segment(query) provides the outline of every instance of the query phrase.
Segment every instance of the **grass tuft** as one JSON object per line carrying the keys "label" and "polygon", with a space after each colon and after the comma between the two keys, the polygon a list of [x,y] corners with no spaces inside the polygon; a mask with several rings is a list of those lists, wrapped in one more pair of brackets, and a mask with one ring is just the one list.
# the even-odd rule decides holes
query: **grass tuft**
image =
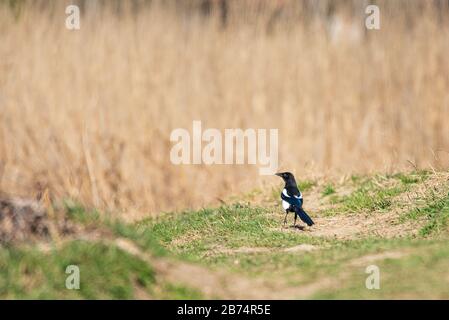
{"label": "grass tuft", "polygon": [[322,192],[322,196],[328,196],[336,193],[336,191],[333,185],[331,184],[327,184]]}
{"label": "grass tuft", "polygon": [[440,235],[448,232],[449,208],[449,194],[441,199],[437,199],[423,208],[416,208],[408,212],[403,218],[408,219],[416,220],[420,218],[425,218],[427,222],[426,223],[419,232],[421,236],[427,237],[431,235],[439,234]]}
{"label": "grass tuft", "polygon": [[303,180],[298,182],[298,188],[302,191],[306,191],[310,190],[317,185],[317,182],[312,180]]}

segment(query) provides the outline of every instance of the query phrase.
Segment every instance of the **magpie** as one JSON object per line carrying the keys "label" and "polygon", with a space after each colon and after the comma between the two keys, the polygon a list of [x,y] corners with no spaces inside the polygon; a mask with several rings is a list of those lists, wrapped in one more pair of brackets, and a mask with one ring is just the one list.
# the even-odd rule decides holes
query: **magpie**
{"label": "magpie", "polygon": [[281,193],[282,205],[286,213],[284,220],[284,227],[287,221],[287,216],[289,212],[295,212],[294,222],[294,226],[296,226],[296,222],[298,215],[301,220],[309,226],[312,226],[314,223],[307,213],[302,209],[303,201],[303,197],[299,189],[298,189],[296,181],[293,175],[289,172],[284,172],[280,173],[275,174],[280,177],[284,180],[285,184],[284,188]]}

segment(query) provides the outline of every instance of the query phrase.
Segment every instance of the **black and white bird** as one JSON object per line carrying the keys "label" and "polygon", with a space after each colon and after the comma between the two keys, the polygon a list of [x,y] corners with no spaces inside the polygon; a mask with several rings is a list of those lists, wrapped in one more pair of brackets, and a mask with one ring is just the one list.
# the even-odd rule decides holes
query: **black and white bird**
{"label": "black and white bird", "polygon": [[294,226],[296,226],[296,221],[298,216],[305,223],[309,226],[311,226],[315,223],[303,209],[303,197],[299,189],[298,189],[296,181],[293,175],[289,172],[283,172],[281,173],[276,173],[276,175],[280,177],[284,180],[285,184],[284,188],[281,193],[282,205],[286,213],[284,220],[284,227],[287,221],[287,216],[289,212],[293,212],[295,214],[294,221]]}

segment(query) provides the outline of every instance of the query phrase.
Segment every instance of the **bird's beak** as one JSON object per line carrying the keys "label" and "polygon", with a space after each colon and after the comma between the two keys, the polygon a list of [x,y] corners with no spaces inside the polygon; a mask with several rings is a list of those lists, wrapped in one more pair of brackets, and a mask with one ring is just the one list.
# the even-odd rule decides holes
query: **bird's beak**
{"label": "bird's beak", "polygon": [[282,173],[277,173],[274,175],[281,177],[282,177]]}

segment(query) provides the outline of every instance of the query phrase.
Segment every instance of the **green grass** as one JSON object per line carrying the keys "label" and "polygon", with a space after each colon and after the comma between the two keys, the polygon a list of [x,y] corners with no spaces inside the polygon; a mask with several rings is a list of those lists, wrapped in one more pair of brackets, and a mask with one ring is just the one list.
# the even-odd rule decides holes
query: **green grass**
{"label": "green grass", "polygon": [[343,210],[349,212],[354,212],[366,210],[374,211],[377,210],[383,210],[387,209],[391,206],[393,197],[403,192],[403,189],[398,187],[386,188],[385,189],[381,188],[370,189],[370,188],[361,187],[348,196],[343,198],[342,202]]}
{"label": "green grass", "polygon": [[105,228],[113,232],[115,236],[127,238],[134,241],[139,246],[143,249],[149,251],[156,256],[162,256],[166,254],[164,247],[160,245],[160,241],[154,237],[154,235],[147,229],[140,228],[135,224],[126,224],[116,219],[108,219],[106,215],[100,215],[99,211],[84,209],[81,205],[71,202],[66,202],[65,206],[68,217],[73,221],[89,227]]}
{"label": "green grass", "polygon": [[403,184],[414,184],[420,181],[420,178],[417,176],[406,175],[401,173],[402,174],[398,174],[394,176],[399,179]]}
{"label": "green grass", "polygon": [[426,223],[420,231],[420,235],[426,237],[433,235],[440,235],[448,232],[449,224],[449,194],[441,199],[435,199],[429,204],[421,208],[416,208],[410,211],[403,216],[403,220],[406,219],[411,219],[416,220],[422,218],[426,218]]}
{"label": "green grass", "polygon": [[[154,284],[155,279],[153,270],[145,263],[113,246],[76,241],[58,250],[54,250],[47,254],[32,248],[21,249],[5,248],[0,249],[0,297],[7,299],[129,299],[134,297],[135,286],[139,286],[145,291],[150,292]],[[80,290],[70,290],[65,287],[66,275],[65,271],[68,265],[75,265],[79,267],[80,273]]]}
{"label": "green grass", "polygon": [[169,284],[164,284],[162,288],[158,290],[156,295],[153,297],[164,300],[166,299],[171,300],[195,300],[204,299],[202,293],[197,290],[180,285],[167,283]]}
{"label": "green grass", "polygon": [[297,185],[298,185],[298,188],[302,191],[308,191],[310,190],[317,185],[317,182],[312,180],[302,180],[304,181],[299,181]]}
{"label": "green grass", "polygon": [[[316,294],[315,298],[371,298],[375,297],[382,298],[398,296],[408,288],[407,279],[401,275],[407,267],[415,268],[412,264],[422,253],[432,259],[430,253],[435,251],[435,257],[438,261],[439,267],[432,275],[422,274],[415,275],[413,282],[416,290],[410,292],[416,297],[424,294],[430,286],[421,284],[426,281],[434,281],[442,269],[440,265],[449,262],[449,257],[442,248],[446,246],[446,241],[432,241],[410,237],[394,239],[371,238],[351,240],[335,240],[309,237],[300,233],[284,233],[265,230],[280,222],[275,218],[266,217],[268,212],[259,208],[243,207],[222,207],[217,209],[183,214],[173,218],[169,221],[144,222],[159,238],[163,239],[164,245],[176,255],[218,270],[227,270],[234,273],[240,273],[252,278],[265,279],[265,281],[286,281],[293,286],[305,285],[323,278],[334,278],[338,280],[341,275],[349,273],[348,279],[338,291],[324,291]],[[388,272],[389,279],[394,282],[395,276],[402,280],[398,284],[390,283],[382,293],[369,291],[364,285],[367,276],[364,272],[366,267],[351,267],[351,261],[364,255],[375,254],[390,251],[413,252],[412,256],[399,259],[399,262],[379,261],[380,269]],[[306,243],[313,244],[321,249],[309,252],[284,252],[284,248]],[[255,252],[235,252],[231,250],[219,251],[223,248],[230,249],[244,247],[267,248],[269,251]],[[449,297],[445,287],[438,285],[432,295]],[[421,273],[429,265],[417,263],[416,270]],[[383,269],[389,263],[394,266]],[[253,218],[248,220],[249,215]],[[245,236],[241,237],[242,232]]]}
{"label": "green grass", "polygon": [[276,214],[264,208],[241,205],[232,206],[224,206],[214,209],[205,209],[194,212],[187,212],[158,221],[144,221],[139,224],[139,228],[146,228],[166,246],[171,246],[174,252],[190,259],[200,261],[205,254],[214,247],[237,248],[245,246],[254,247],[280,248],[304,242],[311,243],[317,243],[321,241],[306,237],[299,233],[287,233],[282,230],[283,213]]}
{"label": "green grass", "polygon": [[344,213],[372,212],[379,211],[386,211],[392,207],[395,197],[409,190],[409,183],[398,184],[385,177],[378,177],[357,177],[357,179],[351,179],[356,188],[349,195],[339,196],[331,186],[324,189],[322,195],[332,195],[329,199],[330,203],[336,205],[323,213],[326,215],[334,215]]}
{"label": "green grass", "polygon": [[413,248],[410,254],[405,256],[400,259],[387,259],[380,261],[372,262],[379,267],[380,275],[380,289],[374,289],[368,290],[365,285],[366,278],[369,274],[365,273],[366,269],[365,266],[354,268],[341,283],[341,287],[330,289],[326,289],[314,295],[313,298],[318,299],[389,299],[393,298],[398,299],[407,299],[419,297],[430,299],[448,299],[449,295],[449,287],[447,283],[449,259],[449,248],[446,241],[436,242],[432,242],[424,244],[417,248]]}
{"label": "green grass", "polygon": [[410,173],[397,173],[391,176],[394,177],[392,178],[398,179],[404,184],[414,184],[420,182],[424,182],[429,176],[430,172],[425,170],[420,170],[418,171],[414,171]]}
{"label": "green grass", "polygon": [[[324,289],[312,296],[316,298],[388,298],[404,296],[411,286],[410,297],[424,297],[428,294],[433,297],[449,297],[446,287],[436,283],[436,279],[444,273],[442,266],[449,261],[444,240],[434,240],[425,233],[427,229],[445,231],[447,202],[441,199],[426,209],[427,224],[417,238],[413,237],[386,239],[375,237],[346,240],[312,237],[300,232],[284,232],[279,228],[283,215],[264,208],[245,206],[228,206],[185,213],[157,221],[146,221],[142,224],[150,228],[168,250],[182,259],[187,259],[220,270],[224,270],[267,281],[285,281],[294,286],[299,286],[330,277],[338,280],[342,275],[349,274],[338,290],[332,289]],[[340,196],[331,184],[322,193],[334,198],[338,210],[334,214],[365,212],[383,212],[400,205],[395,203],[395,197],[410,190],[410,185],[422,182],[424,175],[415,179],[406,174],[391,176],[359,177],[351,180],[356,189],[348,195]],[[382,270],[389,273],[382,276],[390,282],[383,284],[385,290],[381,292],[365,289],[365,267],[353,267],[350,262],[360,257],[389,251],[412,252],[399,259],[388,259],[377,261]],[[309,252],[285,252],[284,249],[299,244],[312,244],[321,249]],[[419,260],[421,255],[430,261],[436,260],[437,266],[435,272],[423,272],[425,268],[429,268],[428,262]],[[409,284],[403,275],[406,268],[410,268],[408,275],[415,269],[419,273]],[[242,252],[232,250],[240,248],[265,248],[264,252],[247,249]],[[320,213],[326,216],[326,209]],[[399,279],[398,283],[394,283],[395,278]],[[430,293],[431,287],[436,289]],[[419,214],[424,215],[422,209]]]}
{"label": "green grass", "polygon": [[336,193],[335,187],[331,184],[327,184],[322,192],[322,196],[328,196]]}
{"label": "green grass", "polygon": [[[403,210],[402,218],[395,222],[401,224],[414,220],[421,223],[418,235],[387,239],[377,235],[366,235],[351,239],[318,236],[308,232],[282,227],[284,215],[279,203],[279,189],[271,207],[253,206],[241,203],[174,214],[164,214],[155,219],[147,219],[134,224],[127,224],[70,202],[65,204],[68,217],[74,222],[93,230],[102,230],[111,238],[126,238],[154,258],[169,258],[201,265],[204,267],[242,276],[272,285],[281,283],[287,287],[296,288],[328,278],[335,284],[314,290],[310,298],[384,299],[389,298],[449,298],[447,282],[449,259],[449,250],[447,245],[449,210],[449,193],[435,193],[432,186],[417,204],[398,202],[398,196],[409,191],[416,184],[425,183],[429,176],[425,171],[405,174],[366,176],[354,176],[348,182],[337,189],[333,184],[325,184],[324,189],[315,188],[316,181],[304,181],[299,184],[301,189],[317,193],[323,202],[330,204],[331,208],[314,210],[313,215],[323,217],[362,213],[381,214],[390,210]],[[115,247],[114,241],[70,241],[65,245],[45,252],[33,246],[0,247],[0,299],[129,299],[147,297],[163,299],[205,299],[201,290],[175,282],[157,281],[158,275],[149,262]],[[81,272],[81,290],[65,289],[65,268],[69,265],[78,265]],[[381,290],[368,290],[365,286],[367,264],[379,265],[381,273]],[[405,255],[395,259],[386,258],[357,265],[353,263],[361,258],[386,252],[399,252]],[[313,245],[316,250],[291,252],[285,250],[301,244]],[[294,218],[289,215],[289,226]],[[349,188],[350,193],[340,193]]]}

